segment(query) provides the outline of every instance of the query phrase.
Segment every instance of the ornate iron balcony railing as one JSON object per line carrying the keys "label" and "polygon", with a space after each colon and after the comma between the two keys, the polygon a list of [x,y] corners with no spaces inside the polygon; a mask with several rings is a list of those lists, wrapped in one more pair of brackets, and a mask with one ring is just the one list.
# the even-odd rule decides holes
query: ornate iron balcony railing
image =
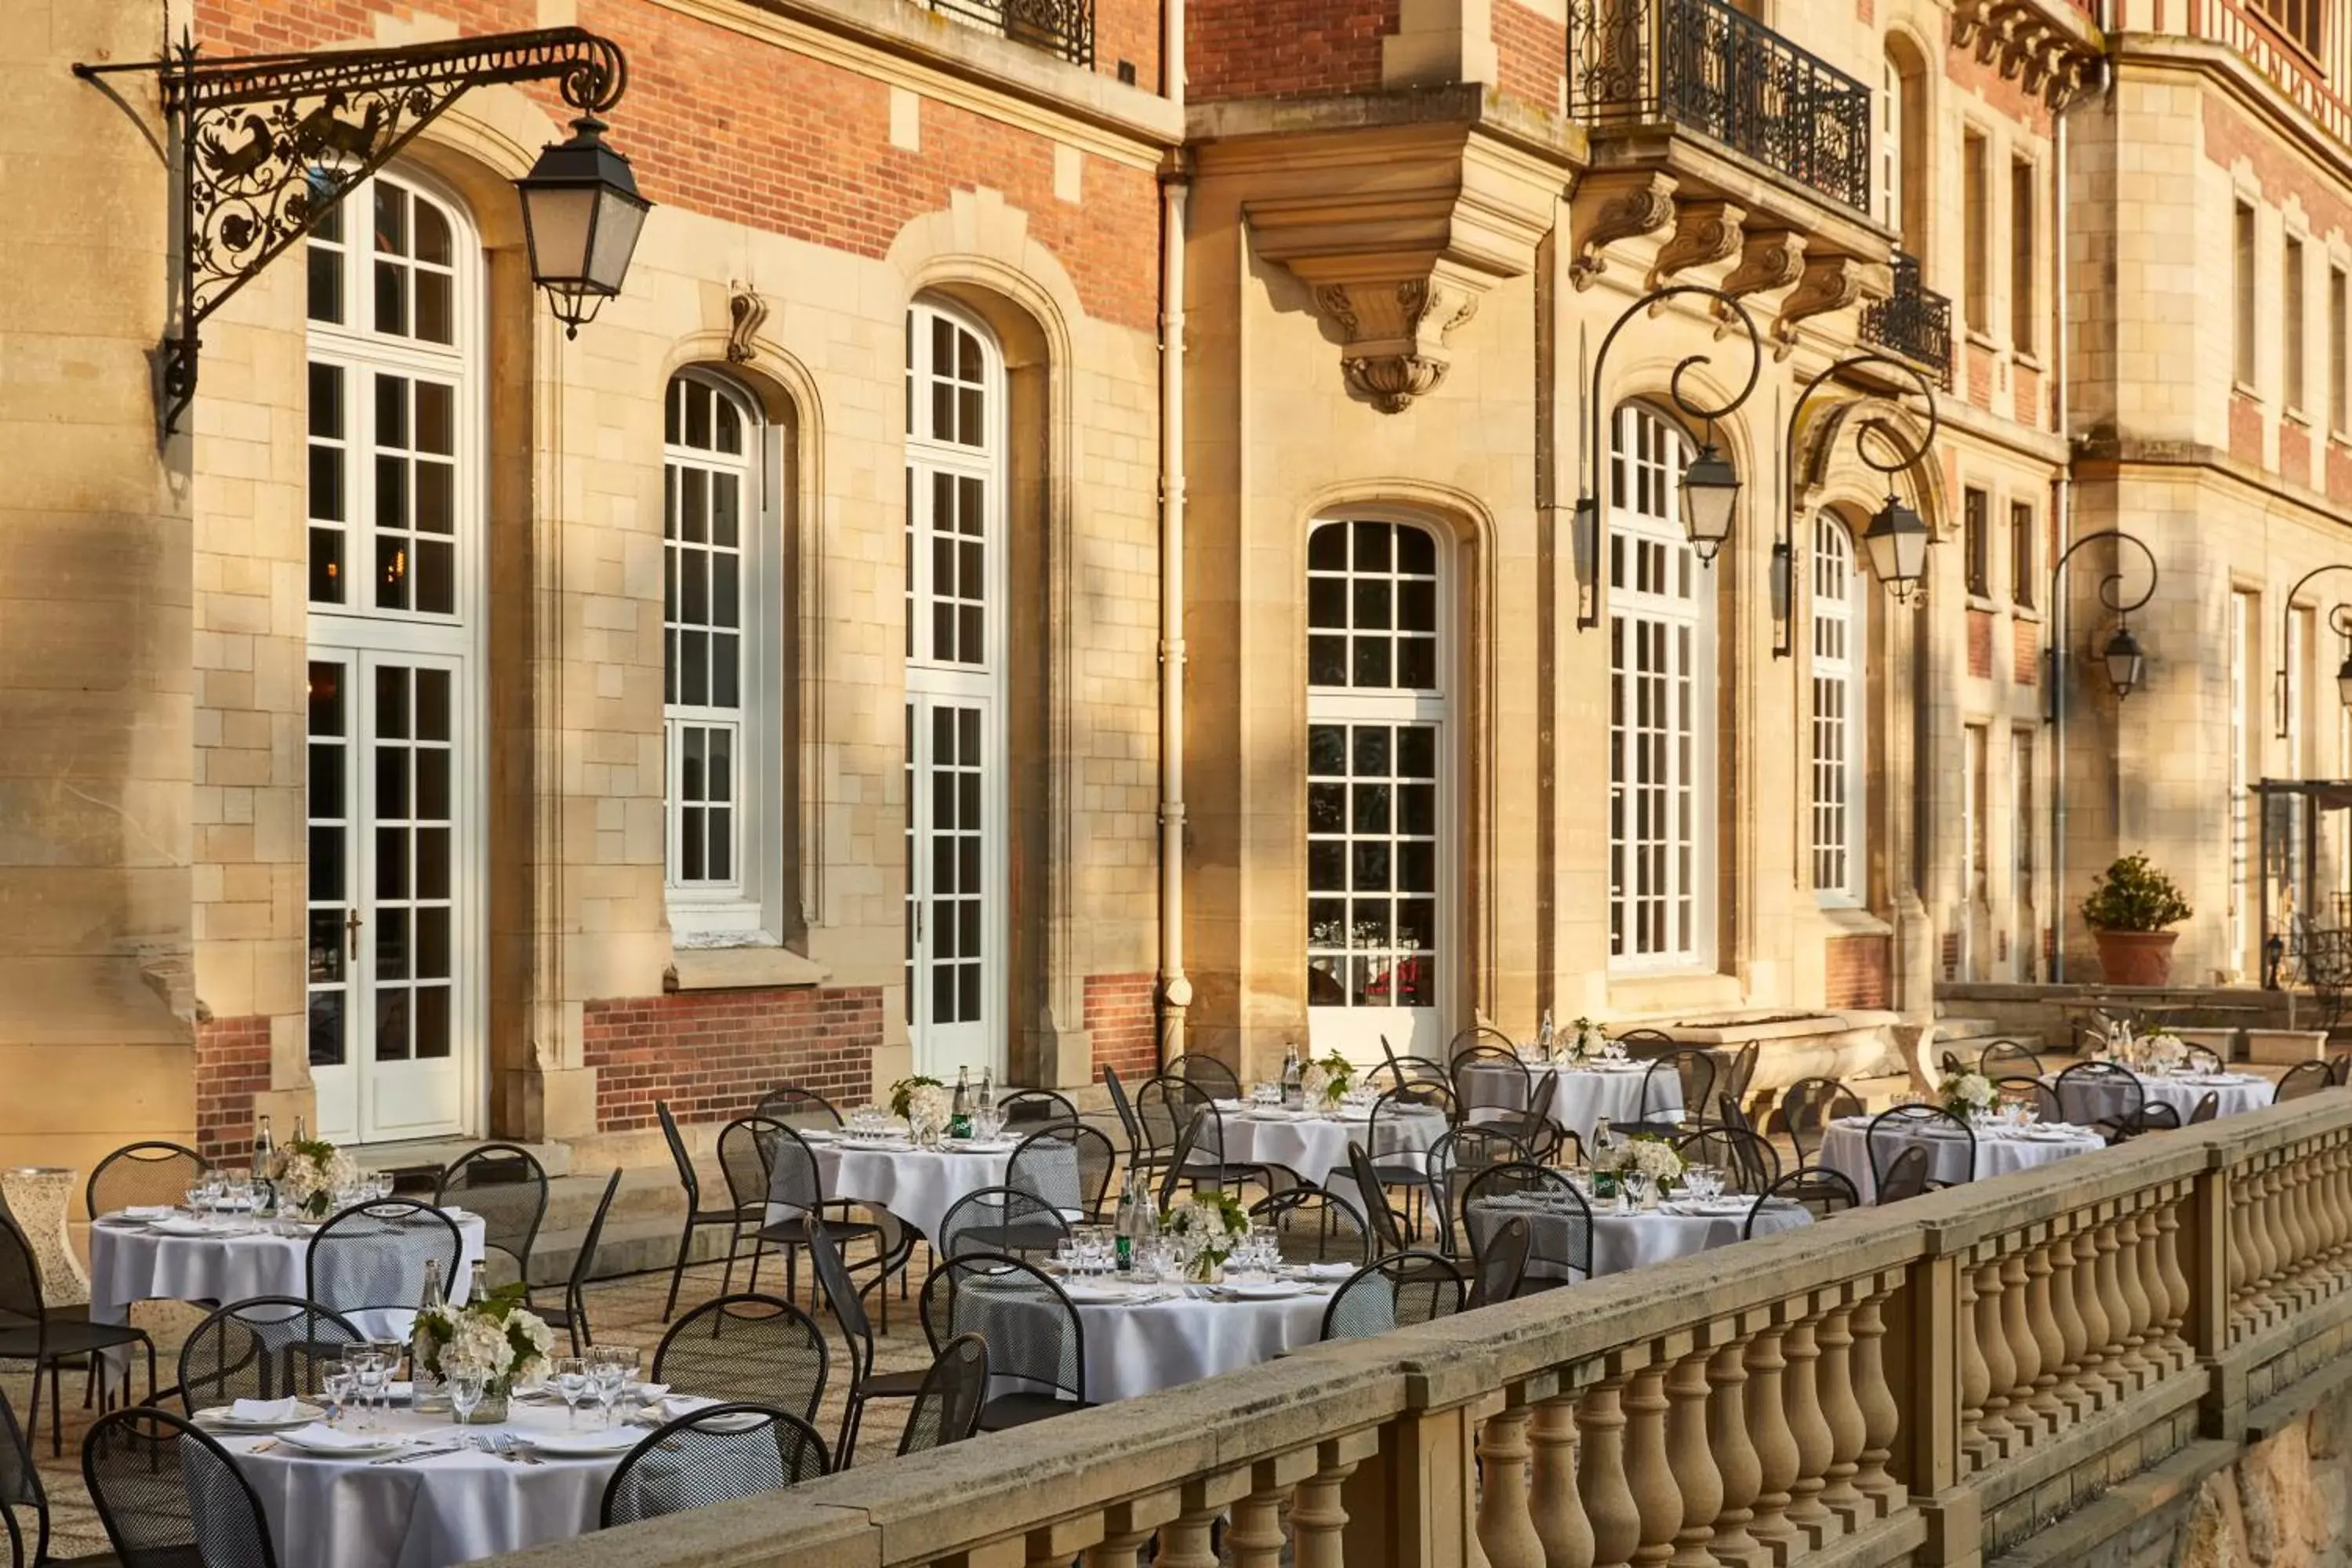
{"label": "ornate iron balcony railing", "polygon": [[1722,0],[1569,0],[1569,88],[1570,114],[1597,128],[1667,121],[1708,136],[1857,211],[1869,211],[1872,101],[1869,89]]}
{"label": "ornate iron balcony railing", "polygon": [[1886,300],[1871,302],[1862,312],[1860,323],[1862,340],[1933,369],[1944,388],[1949,389],[1952,358],[1950,300],[1923,285],[1918,259],[1898,251],[1894,259],[1893,293]]}
{"label": "ornate iron balcony railing", "polygon": [[931,8],[966,24],[1030,46],[1084,68],[1094,64],[1094,0],[929,0]]}

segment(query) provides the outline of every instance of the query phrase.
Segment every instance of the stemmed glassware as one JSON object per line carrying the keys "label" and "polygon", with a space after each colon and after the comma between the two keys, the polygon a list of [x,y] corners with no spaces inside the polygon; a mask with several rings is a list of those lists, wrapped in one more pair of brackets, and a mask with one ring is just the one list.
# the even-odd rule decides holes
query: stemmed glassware
{"label": "stemmed glassware", "polygon": [[578,1400],[589,1390],[592,1379],[587,1362],[580,1357],[564,1357],[554,1360],[552,1384],[567,1407],[567,1427],[576,1429]]}
{"label": "stemmed glassware", "polygon": [[614,1425],[615,1405],[635,1375],[640,1353],[635,1347],[602,1346],[590,1348],[587,1358],[594,1384],[596,1396],[602,1407],[604,1426],[608,1427]]}
{"label": "stemmed glassware", "polygon": [[1631,1168],[1619,1172],[1620,1191],[1630,1200],[1632,1207],[1637,1210],[1646,1208],[1652,1184],[1649,1173]]}
{"label": "stemmed glassware", "polygon": [[468,1424],[473,1414],[480,1405],[487,1391],[487,1380],[479,1372],[467,1371],[453,1375],[448,1381],[448,1391],[456,1424],[462,1426]]}
{"label": "stemmed glassware", "polygon": [[354,1345],[346,1354],[354,1373],[361,1415],[359,1430],[376,1430],[380,1424],[372,1409],[373,1403],[384,1388],[392,1365],[379,1345]]}
{"label": "stemmed glassware", "polygon": [[352,1362],[346,1360],[333,1360],[320,1363],[320,1388],[330,1404],[329,1426],[333,1426],[339,1423],[352,1397],[356,1383],[356,1373]]}

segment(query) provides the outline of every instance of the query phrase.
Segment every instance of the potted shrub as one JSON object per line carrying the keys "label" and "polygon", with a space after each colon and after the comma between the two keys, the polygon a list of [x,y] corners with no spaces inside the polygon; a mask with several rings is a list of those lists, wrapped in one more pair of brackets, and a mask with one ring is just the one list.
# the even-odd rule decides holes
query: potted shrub
{"label": "potted shrub", "polygon": [[2177,886],[2138,852],[2116,859],[2095,882],[2094,889],[2082,904],[2082,916],[2094,935],[2105,983],[2116,985],[2161,986],[2169,983],[2176,931],[2168,929],[2190,918],[2193,911]]}

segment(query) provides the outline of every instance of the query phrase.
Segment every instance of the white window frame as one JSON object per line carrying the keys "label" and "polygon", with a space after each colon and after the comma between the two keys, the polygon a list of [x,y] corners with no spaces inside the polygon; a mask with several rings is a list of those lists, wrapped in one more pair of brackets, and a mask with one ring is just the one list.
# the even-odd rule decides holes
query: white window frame
{"label": "white window frame", "polygon": [[[1866,767],[1864,639],[1867,630],[1865,581],[1853,532],[1839,517],[1826,511],[1815,514],[1812,554],[1811,750],[1812,775],[1812,879],[1817,902],[1824,907],[1860,908],[1866,900],[1864,839]],[[1822,699],[1832,690],[1839,694],[1841,712],[1826,714]]]}
{"label": "white window frame", "polygon": [[[782,663],[789,616],[783,591],[780,432],[748,389],[704,366],[686,366],[664,384],[664,548],[666,581],[674,542],[669,539],[670,490],[685,467],[735,475],[739,483],[739,702],[732,708],[668,702],[668,615],[665,601],[664,809],[665,889],[674,943],[686,948],[777,945],[782,942],[785,833],[782,791],[788,735],[784,734]],[[733,738],[733,868],[727,879],[682,881],[684,731],[694,727],[730,731]],[[680,382],[710,389],[732,405],[744,432],[740,455],[667,440],[668,403]]]}
{"label": "white window frame", "polygon": [[[1678,487],[1691,442],[1673,422],[1637,404],[1618,409],[1612,458],[1608,559],[1612,700],[1610,743],[1610,972],[1622,974],[1713,972],[1717,964],[1715,755],[1717,722],[1715,575],[1703,570],[1680,520]],[[1625,869],[1635,848],[1622,829],[1632,809],[1623,780],[1651,785],[1638,759],[1639,731],[1618,723],[1618,712],[1637,710],[1642,694],[1619,665],[1624,637],[1632,628],[1651,631],[1669,652],[1664,680],[1687,682],[1687,747],[1667,747],[1657,787],[1664,787],[1668,806],[1682,811],[1681,831],[1642,841],[1659,846],[1657,890],[1638,897],[1663,898],[1669,916],[1686,905],[1688,941],[1636,946],[1636,896],[1628,890]],[[1671,589],[1664,594],[1643,591],[1635,584],[1644,550]]]}

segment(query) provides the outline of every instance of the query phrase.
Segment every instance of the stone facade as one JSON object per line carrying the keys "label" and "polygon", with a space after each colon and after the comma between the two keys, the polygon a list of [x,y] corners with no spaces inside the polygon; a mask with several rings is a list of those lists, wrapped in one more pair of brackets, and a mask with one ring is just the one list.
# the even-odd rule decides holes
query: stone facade
{"label": "stone facade", "polygon": [[[127,0],[71,6],[1,38],[40,110],[0,119],[0,145],[44,225],[0,239],[0,1073],[57,1087],[0,1103],[0,1132],[82,1162],[141,1133],[234,1153],[251,1118],[567,1139],[644,1124],[663,1098],[706,1121],[739,1112],[769,1080],[812,1074],[856,1101],[915,1068],[992,1059],[1010,1079],[1065,1087],[1189,1046],[1261,1072],[1287,1046],[1434,1048],[1473,1020],[1730,1023],[1817,1015],[1824,1038],[1930,1009],[1937,981],[2037,980],[2090,964],[2073,910],[2095,867],[2145,847],[2187,886],[2190,977],[2252,974],[2262,935],[2256,868],[2230,822],[2233,781],[2349,773],[2323,577],[2297,601],[2294,753],[2270,739],[2286,587],[2342,539],[2351,504],[2342,269],[2352,265],[2344,118],[2325,82],[2226,3],[1744,5],[1870,106],[1843,152],[1578,99],[1581,9],[1558,0],[1096,0],[1083,61],[895,0],[198,0],[186,17],[209,54],[394,44],[576,24],[628,53],[631,84],[610,119],[655,203],[623,296],[568,339],[534,295],[509,183],[566,112],[542,85],[462,96],[384,172],[452,219],[459,332],[446,350],[322,326],[298,258],[267,268],[204,325],[203,377],[184,433],[157,446],[146,354],[163,333],[169,278],[165,176],[143,157],[152,80],[108,78],[131,112],[65,71],[139,56],[152,21]],[[667,693],[673,377],[719,389],[757,431],[750,848],[740,892],[706,899],[682,883],[681,719]],[[372,616],[320,598],[317,457],[326,434],[310,362],[462,390],[460,601],[441,619]],[[907,700],[975,689],[908,657],[956,558],[909,552],[910,310],[982,342],[994,440],[949,453],[992,499],[985,812],[952,827],[958,797],[927,771],[909,795]],[[386,892],[383,762],[435,739],[370,734],[371,822],[321,816],[320,730],[344,690],[446,670],[458,695],[443,902]],[[1633,442],[1713,443],[1744,479],[1727,544],[1710,564],[1644,535]],[[2149,653],[2145,688],[2119,704],[2097,677],[2115,566],[2095,545],[2050,584],[2063,546],[2120,525],[2147,542],[2162,574],[2131,626]],[[1857,542],[1891,490],[1937,540],[1923,595],[1880,591]],[[1952,313],[1947,362],[1867,323],[1899,306],[1900,262]],[[451,1049],[355,1088],[333,1059],[446,1027]],[[348,911],[319,873],[335,833],[368,833]],[[346,279],[373,289],[364,209],[344,215]],[[411,957],[456,934],[454,977],[436,991]],[[1721,289],[1627,313],[1648,288]]]}

